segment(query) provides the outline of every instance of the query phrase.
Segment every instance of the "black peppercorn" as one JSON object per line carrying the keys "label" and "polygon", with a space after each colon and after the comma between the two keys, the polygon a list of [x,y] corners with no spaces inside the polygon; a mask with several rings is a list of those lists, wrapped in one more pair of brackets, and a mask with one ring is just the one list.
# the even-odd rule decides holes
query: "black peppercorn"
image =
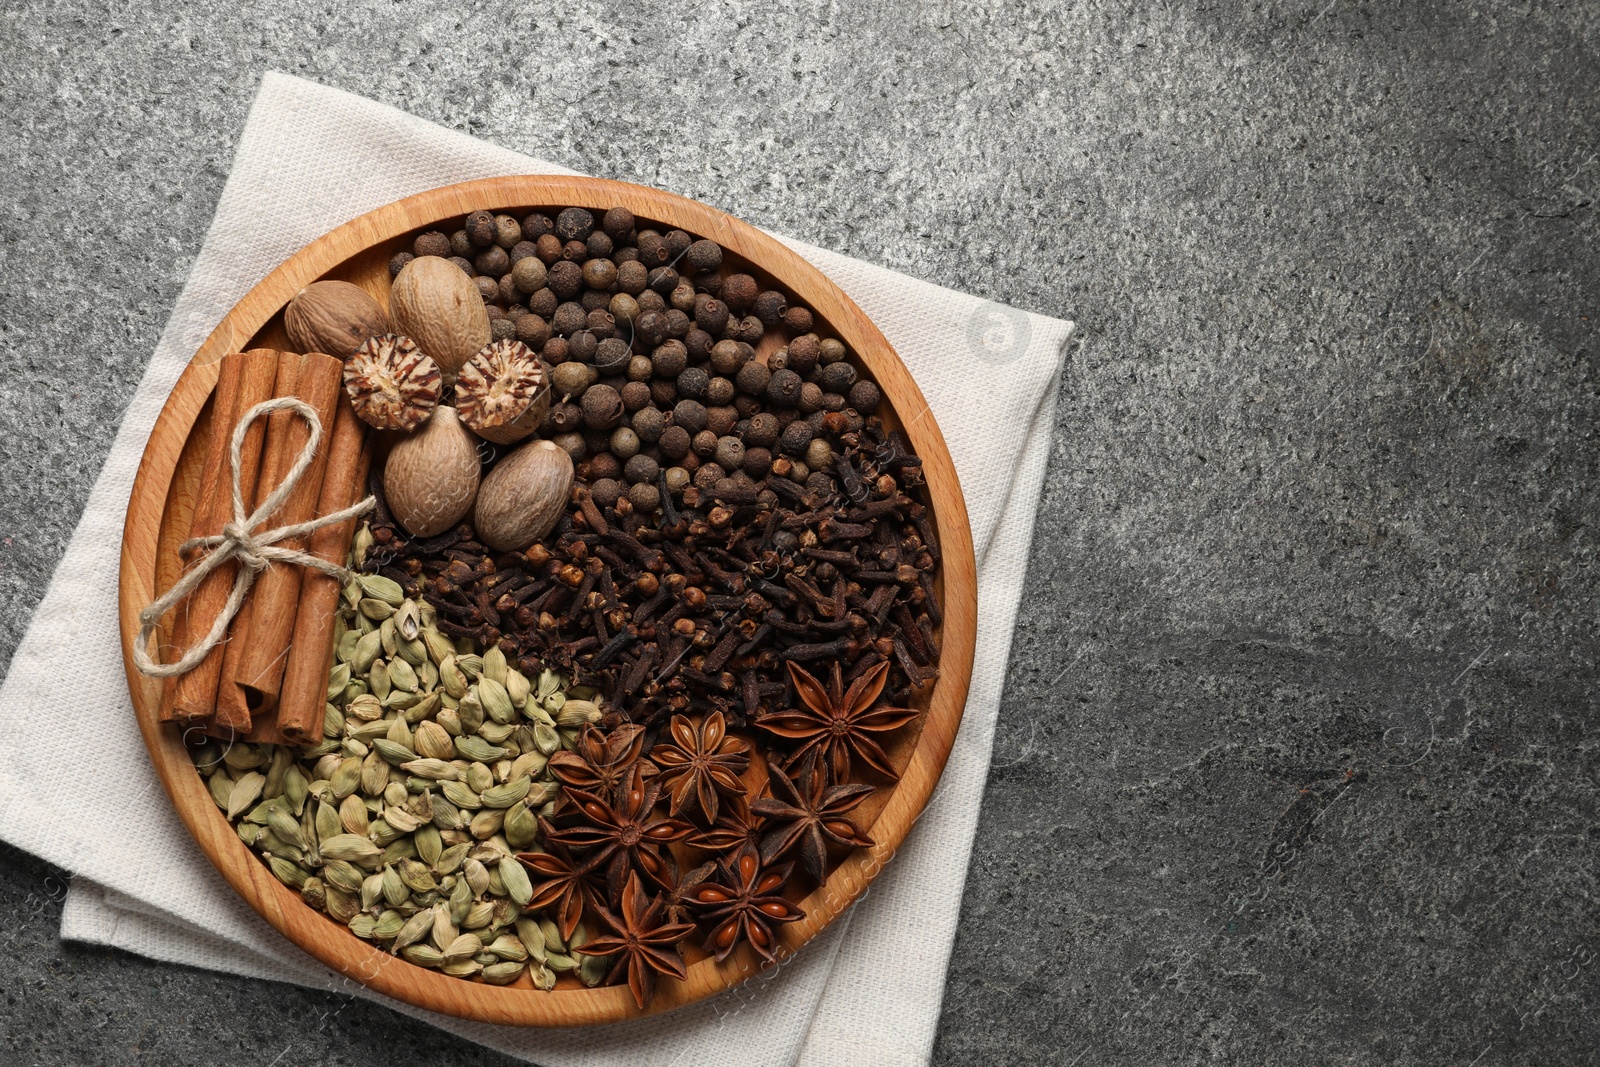
{"label": "black peppercorn", "polygon": [[599,507],[611,507],[621,495],[622,485],[616,480],[608,477],[592,481],[589,491],[592,499]]}
{"label": "black peppercorn", "polygon": [[581,402],[584,424],[588,428],[594,430],[609,430],[620,424],[624,410],[622,401],[615,389],[603,384],[596,384],[585,390]]}
{"label": "black peppercorn", "polygon": [[549,217],[541,213],[535,212],[525,217],[522,222],[523,233],[526,240],[537,241],[539,237],[553,232],[553,223]]}
{"label": "black peppercorn", "polygon": [[395,254],[389,261],[389,270],[391,277],[395,276],[410,262],[417,257],[411,253],[402,251]]}
{"label": "black peppercorn", "polygon": [[474,275],[475,271],[471,262],[463,257],[457,256],[452,256],[448,261],[457,267],[470,277]]}
{"label": "black peppercorn", "polygon": [[519,242],[523,240],[523,235],[520,223],[514,218],[508,215],[501,214],[494,217],[496,232],[494,240],[498,246],[508,251]]}
{"label": "black peppercorn", "polygon": [[694,311],[695,322],[698,327],[714,336],[720,335],[726,327],[729,320],[729,312],[727,306],[721,301],[711,296],[697,301]]}
{"label": "black peppercorn", "polygon": [[476,250],[465,229],[452,231],[449,237],[451,254],[455,256],[464,258],[474,255]]}
{"label": "black peppercorn", "polygon": [[544,318],[530,312],[522,315],[516,321],[516,339],[520,341],[536,352],[543,348],[551,333],[549,325]]}
{"label": "black peppercorn", "polygon": [[592,258],[585,262],[582,269],[582,276],[585,284],[594,289],[610,290],[617,281],[618,269],[612,260],[605,258]]}
{"label": "black peppercorn", "polygon": [[616,333],[616,324],[612,315],[602,307],[589,310],[587,314],[586,327],[600,342],[614,337]]}
{"label": "black peppercorn", "polygon": [[600,230],[596,230],[588,236],[585,242],[588,258],[606,258],[611,256],[614,250],[614,243],[611,237]]}
{"label": "black peppercorn", "polygon": [[636,335],[644,346],[653,348],[661,344],[668,336],[666,315],[658,310],[643,310],[635,319],[633,324]]}
{"label": "black peppercorn", "polygon": [[882,398],[881,390],[877,384],[867,379],[861,379],[851,386],[848,396],[849,406],[855,409],[863,415],[870,415],[876,410]]}
{"label": "black peppercorn", "polygon": [[560,301],[554,292],[546,286],[529,294],[526,301],[529,310],[548,319],[552,316]]}
{"label": "black peppercorn", "polygon": [[571,300],[578,295],[583,286],[582,269],[577,264],[566,261],[558,261],[548,267],[548,285],[562,300]]}
{"label": "black peppercorn", "polygon": [[594,227],[594,216],[584,208],[570,207],[561,211],[555,220],[554,233],[564,241],[575,240],[585,240]]}
{"label": "black peppercorn", "polygon": [[526,240],[519,242],[511,248],[509,254],[513,266],[524,259],[536,256],[537,248],[533,242]]}
{"label": "black peppercorn", "polygon": [[813,429],[804,419],[796,419],[783,430],[778,442],[778,450],[786,454],[795,455],[802,454],[815,436]]}
{"label": "black peppercorn", "polygon": [[658,438],[658,446],[664,457],[673,460],[680,460],[690,453],[691,435],[687,428],[679,425],[670,425],[663,428]]}
{"label": "black peppercorn", "polygon": [[493,214],[485,209],[472,212],[465,218],[464,229],[471,243],[478,248],[486,247],[494,243],[498,232]]}
{"label": "black peppercorn", "polygon": [[660,377],[676,379],[688,365],[688,354],[684,344],[675,340],[668,340],[656,347],[652,353],[652,361],[655,374]]}
{"label": "black peppercorn", "polygon": [[715,271],[722,263],[722,250],[713,240],[701,239],[691,243],[685,253],[684,261],[697,272]]}
{"label": "black peppercorn", "polygon": [[498,284],[492,277],[478,276],[474,280],[481,295],[485,302],[493,301],[498,299]]}
{"label": "black peppercorn", "polygon": [[787,368],[772,373],[766,392],[767,399],[774,405],[780,407],[791,407],[797,402],[803,382],[799,375]]}
{"label": "black peppercorn", "polygon": [[631,348],[627,342],[618,337],[608,337],[598,342],[594,361],[597,370],[604,375],[624,373],[632,357]]}
{"label": "black peppercorn", "polygon": [[615,240],[619,241],[630,235],[636,225],[633,213],[625,207],[618,206],[610,209],[605,213],[602,222],[603,231]]}
{"label": "black peppercorn", "polygon": [[693,400],[702,400],[706,399],[709,382],[709,376],[703,368],[697,367],[688,367],[677,376],[677,384],[678,394],[682,397]]}
{"label": "black peppercorn", "polygon": [[753,305],[753,312],[766,326],[775,326],[779,324],[788,310],[786,298],[783,293],[775,290],[766,290],[757,295]]}
{"label": "black peppercorn", "polygon": [[705,407],[697,401],[692,399],[682,399],[674,406],[672,414],[674,424],[691,433],[698,433],[705,429],[708,416]]}
{"label": "black peppercorn", "polygon": [[825,391],[847,394],[857,377],[855,370],[848,362],[840,361],[823,366],[818,372],[815,382]]}
{"label": "black peppercorn", "polygon": [[412,250],[415,256],[434,256],[446,259],[454,253],[449,239],[444,233],[437,231],[429,231],[418,236],[413,242]]}
{"label": "black peppercorn", "polygon": [[562,241],[552,233],[546,233],[535,240],[536,254],[541,261],[548,265],[555,263],[562,258]]}
{"label": "black peppercorn", "polygon": [[571,336],[568,343],[570,354],[573,359],[585,362],[592,362],[599,343],[592,333],[586,330],[582,330]]}

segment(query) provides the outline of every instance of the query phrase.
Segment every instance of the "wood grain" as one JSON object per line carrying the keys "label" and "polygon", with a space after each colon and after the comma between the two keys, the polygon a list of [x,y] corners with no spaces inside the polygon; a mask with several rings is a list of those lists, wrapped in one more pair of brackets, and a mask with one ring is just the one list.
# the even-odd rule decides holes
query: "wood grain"
{"label": "wood grain", "polygon": [[870,833],[877,845],[848,855],[822,886],[800,902],[807,917],[781,929],[779,957],[790,955],[850,907],[892,858],[926,804],[950,752],[965,704],[976,638],[976,571],[967,513],[948,450],[915,382],[876,326],[828,278],[783,245],[741,221],[686,198],[635,185],[584,178],[519,176],[475,181],[437,189],[376,209],[313,242],[258,284],[229,312],[183,373],[156,424],[141,463],[128,509],[121,561],[119,601],[125,664],[140,728],[161,778],[181,818],[224,878],[271,924],[322,963],[387,995],[427,1009],[491,1023],[539,1026],[574,1026],[613,1022],[666,1011],[723,991],[759,974],[763,963],[747,948],[720,964],[703,957],[690,964],[686,982],[664,981],[646,1012],[636,1008],[626,988],[533,990],[525,984],[500,988],[454,979],[403,962],[352,936],[302,903],[238,839],[189,760],[180,731],[157,723],[162,685],[137,673],[130,655],[140,612],[178,573],[171,555],[178,540],[167,521],[187,523],[205,448],[187,447],[217,379],[217,360],[230,350],[282,344],[281,310],[301,287],[324,276],[352,281],[385,299],[388,256],[408,246],[410,234],[479,209],[523,211],[573,205],[601,210],[624,205],[640,219],[717,240],[729,262],[785,289],[816,314],[819,333],[837,335],[884,391],[886,424],[899,427],[922,459],[943,556],[939,578],[944,610],[938,680],[927,697],[927,714],[892,753],[903,777],[874,798]]}

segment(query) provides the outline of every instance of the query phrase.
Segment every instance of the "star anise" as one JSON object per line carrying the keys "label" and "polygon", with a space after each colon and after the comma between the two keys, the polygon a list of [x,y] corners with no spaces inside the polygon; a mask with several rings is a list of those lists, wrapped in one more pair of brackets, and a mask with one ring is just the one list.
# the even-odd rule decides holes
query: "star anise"
{"label": "star anise", "polygon": [[721,807],[718,819],[709,829],[696,831],[687,838],[687,843],[691,846],[719,853],[735,853],[747,842],[759,843],[764,821],[752,814],[748,801],[743,797],[733,797],[728,799]]}
{"label": "star anise", "polygon": [[826,687],[802,667],[790,660],[787,667],[803,708],[776,712],[757,719],[755,725],[784,738],[803,741],[790,760],[793,766],[814,751],[827,759],[835,781],[849,780],[852,754],[880,773],[894,780],[899,777],[880,745],[870,735],[902,728],[919,714],[918,710],[875,705],[882,693],[890,670],[887,660],[868,670],[845,691],[839,661],[832,664],[830,685]]}
{"label": "star anise", "polygon": [[631,869],[640,871],[658,885],[670,886],[674,877],[671,859],[661,854],[660,847],[683,838],[693,829],[689,823],[673,818],[651,819],[661,789],[658,781],[645,782],[642,767],[635,765],[624,782],[618,786],[610,804],[593,793],[568,787],[573,809],[584,821],[559,829],[546,818],[539,820],[546,841],[589,851],[584,858],[598,867],[604,864],[609,899],[616,900]]}
{"label": "star anise", "polygon": [[682,875],[677,882],[664,896],[664,907],[669,920],[675,922],[693,922],[693,917],[689,914],[690,895],[692,891],[717,871],[717,863],[708,862]]}
{"label": "star anise", "polygon": [[599,904],[603,890],[596,876],[596,857],[574,858],[564,845],[546,840],[548,851],[518,853],[517,858],[538,880],[534,887],[534,894],[528,905],[530,909],[551,908],[564,938],[571,939],[586,907],[593,909]]}
{"label": "star anise", "polygon": [[686,976],[685,967],[674,945],[694,930],[692,923],[662,923],[662,901],[646,895],[637,873],[629,874],[621,896],[620,916],[605,907],[595,909],[601,919],[615,931],[615,935],[592,939],[575,951],[590,956],[615,956],[616,960],[607,976],[607,983],[615,983],[624,972],[637,1005],[644,1009],[653,992],[656,974],[665,974],[682,981]]}
{"label": "star anise", "polygon": [[825,768],[814,754],[806,759],[792,779],[776,766],[770,767],[772,796],[751,803],[752,812],[772,821],[774,825],[763,837],[760,850],[761,861],[768,863],[798,847],[802,868],[819,883],[824,881],[827,865],[827,845],[831,842],[850,847],[870,847],[875,843],[844,816],[874,791],[870,785],[849,783],[829,786]]}
{"label": "star anise", "polygon": [[726,735],[726,719],[720,711],[712,711],[697,726],[683,715],[674,715],[669,726],[674,744],[656,744],[649,757],[661,768],[661,779],[669,788],[671,814],[680,815],[695,801],[707,822],[715,822],[719,808],[718,793],[733,796],[745,793],[745,786],[740,776],[750,765],[751,744],[741,737]]}
{"label": "star anise", "polygon": [[804,917],[804,913],[779,893],[789,877],[793,864],[787,863],[774,867],[764,867],[755,846],[746,844],[736,856],[724,860],[719,867],[717,881],[702,884],[690,892],[689,899],[714,925],[704,946],[721,963],[742,940],[749,942],[764,959],[773,961],[774,925],[792,922]]}
{"label": "star anise", "polygon": [[[585,725],[577,736],[574,751],[557,751],[549,758],[548,769],[562,783],[571,788],[608,796],[625,780],[629,771],[638,763],[644,740],[645,727],[627,722],[606,734],[592,725]],[[654,776],[656,768],[646,762],[643,769],[646,777]]]}

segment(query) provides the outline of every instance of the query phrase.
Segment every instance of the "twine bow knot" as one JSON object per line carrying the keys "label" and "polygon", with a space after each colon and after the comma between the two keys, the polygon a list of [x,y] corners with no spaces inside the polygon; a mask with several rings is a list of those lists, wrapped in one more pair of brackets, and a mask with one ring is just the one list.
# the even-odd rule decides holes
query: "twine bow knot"
{"label": "twine bow knot", "polygon": [[[315,409],[296,397],[270,399],[252,407],[238,423],[231,438],[230,457],[233,516],[218,535],[191,539],[179,547],[182,554],[194,549],[211,550],[167,591],[139,613],[141,627],[133,646],[134,665],[146,676],[173,677],[189,672],[220,644],[256,578],[275,562],[299,564],[347,582],[352,575],[347,569],[299,549],[280,547],[278,542],[307,536],[315,530],[363,515],[376,505],[372,496],[348,507],[310,520],[258,532],[258,527],[284,503],[313,461],[324,430]],[[241,454],[245,435],[256,420],[278,410],[291,410],[309,425],[308,438],[295,462],[274,490],[253,513],[246,515],[240,482]],[[176,661],[167,665],[153,661],[147,645],[162,617],[200,585],[209,574],[231,560],[240,565],[229,596],[208,632]]]}

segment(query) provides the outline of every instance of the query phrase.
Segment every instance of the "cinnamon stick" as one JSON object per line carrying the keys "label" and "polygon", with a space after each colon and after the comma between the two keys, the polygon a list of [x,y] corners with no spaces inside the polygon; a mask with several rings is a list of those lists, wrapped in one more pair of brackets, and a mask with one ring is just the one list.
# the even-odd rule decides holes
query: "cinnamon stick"
{"label": "cinnamon stick", "polygon": [[[253,406],[272,397],[280,360],[277,351],[260,349],[223,356],[213,396],[210,450],[203,469],[189,537],[216,536],[232,517],[231,438],[240,418]],[[199,722],[213,715],[225,656],[224,646],[217,647],[192,670],[166,683],[159,719],[163,722]],[[229,596],[237,574],[237,564],[230,562],[208,575],[177,613],[171,641],[180,653],[209,631]],[[259,422],[247,432],[241,452],[239,480],[246,507],[253,501],[266,427]]]}
{"label": "cinnamon stick", "polygon": [[[291,645],[277,707],[276,730],[291,744],[303,744],[321,739],[328,678],[334,654],[332,635],[342,587],[337,578],[307,568],[302,575],[300,596]],[[372,453],[366,427],[355,414],[347,397],[341,397],[333,428],[328,460],[316,515],[327,515],[356,503],[364,495]],[[321,528],[313,533],[308,550],[319,558],[344,566],[359,518],[352,518],[336,525]]]}
{"label": "cinnamon stick", "polygon": [[[271,565],[259,575],[249,594],[247,626],[239,626],[244,610],[235,621],[218,696],[217,727],[249,733],[253,716],[275,708],[292,635],[302,576],[299,566],[280,564]],[[321,353],[285,354],[280,358],[278,396],[294,396],[306,402],[316,414],[324,430],[313,460],[282,505],[271,515],[262,517],[260,528],[265,530],[310,520],[318,500],[329,453],[338,398],[342,395],[342,360]],[[258,494],[262,499],[277,488],[309,440],[310,426],[293,411],[278,411],[269,416]],[[293,538],[277,542],[283,549],[304,550],[306,538]],[[288,378],[294,379],[291,388],[283,385]]]}

